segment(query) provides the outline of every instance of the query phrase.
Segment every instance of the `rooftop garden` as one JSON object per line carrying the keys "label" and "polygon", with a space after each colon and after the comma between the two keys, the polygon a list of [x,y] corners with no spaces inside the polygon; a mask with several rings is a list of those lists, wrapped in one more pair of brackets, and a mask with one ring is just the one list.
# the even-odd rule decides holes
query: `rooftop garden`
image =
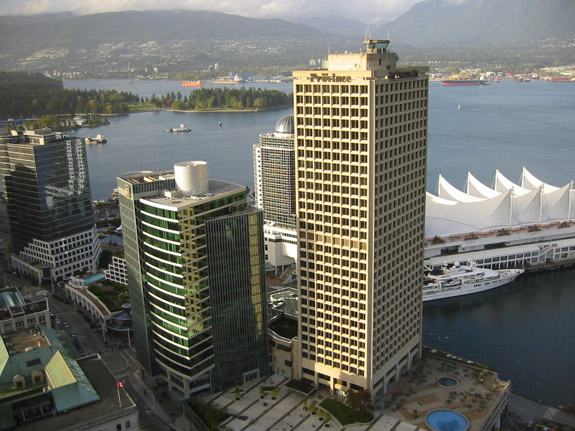
{"label": "rooftop garden", "polygon": [[89,291],[98,297],[111,312],[121,310],[122,304],[130,302],[129,301],[128,287],[126,286],[108,281],[101,281],[88,287]]}

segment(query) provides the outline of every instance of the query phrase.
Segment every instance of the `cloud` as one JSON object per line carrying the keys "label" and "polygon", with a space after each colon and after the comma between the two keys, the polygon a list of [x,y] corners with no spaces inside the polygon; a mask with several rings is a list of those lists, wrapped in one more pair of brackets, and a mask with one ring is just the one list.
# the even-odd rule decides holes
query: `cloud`
{"label": "cloud", "polygon": [[470,2],[472,0],[443,0],[444,5],[445,4],[452,5],[459,5]]}
{"label": "cloud", "polygon": [[26,14],[39,14],[49,12],[51,4],[50,0],[38,0],[34,1],[26,2],[22,9],[24,10]]}
{"label": "cloud", "polygon": [[[248,17],[265,18],[279,18],[333,16],[338,16],[361,19],[365,22],[374,22],[379,19],[391,19],[406,11],[414,4],[422,0],[260,0],[221,0],[216,2],[212,0],[85,0],[81,1],[73,0],[34,0],[24,3],[12,0],[0,0],[0,14],[4,15],[13,14],[27,14],[70,12],[83,15],[97,13],[130,10],[168,10],[173,9],[206,10],[235,14]],[[451,1],[464,1],[462,0],[447,0]]]}

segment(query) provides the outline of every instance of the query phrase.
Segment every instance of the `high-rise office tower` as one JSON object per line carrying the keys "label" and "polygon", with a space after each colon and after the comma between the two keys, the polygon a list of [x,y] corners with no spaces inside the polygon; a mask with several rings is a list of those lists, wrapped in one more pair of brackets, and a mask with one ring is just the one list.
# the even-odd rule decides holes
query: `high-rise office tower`
{"label": "high-rise office tower", "polygon": [[174,170],[137,172],[120,176],[118,180],[126,263],[136,350],[139,362],[150,374],[162,376],[171,389],[185,398],[194,392],[207,388],[215,392],[269,374],[269,364],[266,314],[264,248],[262,234],[263,217],[261,211],[247,206],[247,187],[208,178],[206,162],[182,162],[175,165]]}
{"label": "high-rise office tower", "polygon": [[297,256],[295,181],[294,128],[293,116],[289,115],[281,118],[277,121],[274,132],[260,135],[258,144],[254,145],[253,153],[254,159],[254,180],[255,190],[254,194],[256,206],[264,211],[264,235],[266,254],[266,260],[279,272],[295,263]]}
{"label": "high-rise office tower", "polygon": [[366,389],[375,397],[380,396],[421,353],[422,274],[426,177],[428,79],[426,67],[398,67],[396,54],[388,51],[389,40],[366,40],[366,52],[329,55],[327,70],[294,71],[296,178],[299,254],[298,266],[300,310],[301,377],[337,392]]}
{"label": "high-rise office tower", "polygon": [[78,271],[97,268],[100,246],[94,222],[84,139],[71,137],[45,129],[0,136],[0,163],[15,256],[12,260],[13,264],[23,271],[33,272],[35,268],[41,267],[42,277],[54,280],[69,276]]}

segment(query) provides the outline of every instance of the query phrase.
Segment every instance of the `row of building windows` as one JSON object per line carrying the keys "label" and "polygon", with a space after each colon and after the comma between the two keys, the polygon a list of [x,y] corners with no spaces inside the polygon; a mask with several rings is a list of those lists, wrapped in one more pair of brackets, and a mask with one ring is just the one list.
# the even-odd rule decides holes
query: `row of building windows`
{"label": "row of building windows", "polygon": [[[296,84],[295,90],[296,94],[305,93],[340,94],[368,94],[369,89],[368,85],[349,84]],[[417,89],[422,89],[425,91],[428,87],[428,79],[424,76],[420,79],[416,79],[400,80],[375,84],[375,94],[387,94],[400,91],[405,91]]]}
{"label": "row of building windows", "polygon": [[311,95],[307,95],[298,94],[296,97],[296,104],[313,104],[314,106],[321,105],[332,105],[334,104],[342,106],[368,106],[368,100],[367,96],[360,96],[362,97],[354,96],[343,96]]}
{"label": "row of building windows", "polygon": [[296,84],[296,94],[304,92],[307,93],[312,93],[339,94],[368,94],[368,85],[337,85],[323,84],[325,85],[317,84],[313,85],[309,84]]}

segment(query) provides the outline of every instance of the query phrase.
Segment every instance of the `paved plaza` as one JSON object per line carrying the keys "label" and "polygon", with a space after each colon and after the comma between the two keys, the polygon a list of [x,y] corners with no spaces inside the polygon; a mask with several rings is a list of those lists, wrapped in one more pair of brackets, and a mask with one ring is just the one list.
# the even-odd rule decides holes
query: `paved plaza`
{"label": "paved plaza", "polygon": [[[319,407],[313,409],[309,406],[318,406],[323,399],[330,396],[327,391],[317,390],[307,397],[286,387],[289,379],[275,374],[262,381],[249,383],[243,386],[216,395],[205,393],[200,396],[205,401],[226,409],[230,416],[222,425],[223,429],[238,431],[242,430],[267,431],[313,431],[318,429],[389,431],[414,431],[419,428],[426,429],[425,418],[429,412],[439,409],[449,409],[462,414],[470,421],[470,430],[478,430],[508,390],[508,383],[497,380],[497,374],[470,363],[461,358],[447,358],[441,353],[427,355],[397,382],[389,393],[377,403],[374,413],[374,421],[368,424],[341,425],[336,419]],[[449,378],[444,383],[455,385],[444,387],[438,383],[441,378]],[[276,386],[278,391],[263,390]]]}

